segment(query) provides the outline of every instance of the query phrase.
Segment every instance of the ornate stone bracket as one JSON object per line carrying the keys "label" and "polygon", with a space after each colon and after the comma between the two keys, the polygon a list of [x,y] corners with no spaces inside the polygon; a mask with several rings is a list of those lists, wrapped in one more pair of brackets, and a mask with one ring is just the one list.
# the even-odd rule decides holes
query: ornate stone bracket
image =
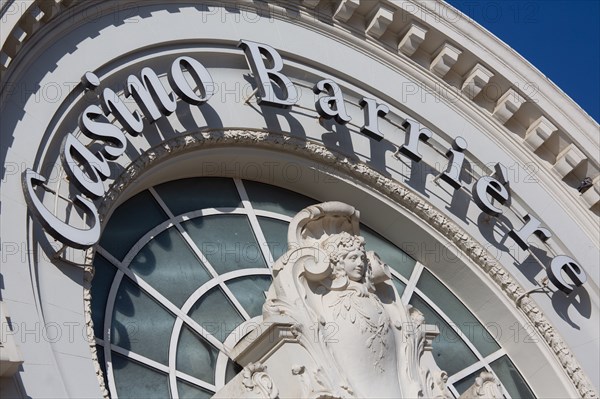
{"label": "ornate stone bracket", "polygon": [[218,392],[213,398],[230,398],[275,399],[279,397],[279,392],[267,370],[267,367],[259,363],[248,363],[243,369],[232,381],[233,383],[228,384],[225,389]]}
{"label": "ornate stone bracket", "polygon": [[493,374],[488,372],[481,372],[479,376],[476,379],[474,384],[458,398],[461,399],[477,399],[481,398],[490,399],[500,399],[504,398],[500,388],[500,383],[495,378]]}

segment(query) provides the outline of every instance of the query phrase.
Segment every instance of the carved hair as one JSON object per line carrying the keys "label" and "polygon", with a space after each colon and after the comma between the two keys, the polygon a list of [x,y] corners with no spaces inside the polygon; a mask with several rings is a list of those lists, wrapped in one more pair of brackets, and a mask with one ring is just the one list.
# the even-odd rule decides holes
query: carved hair
{"label": "carved hair", "polygon": [[370,268],[366,257],[365,242],[364,238],[361,236],[351,234],[344,231],[340,233],[332,235],[325,240],[321,245],[328,255],[333,268],[332,275],[333,280],[346,277],[346,272],[341,265],[341,261],[351,252],[357,250],[361,251],[365,255],[363,259],[365,263],[364,277],[363,278],[366,283],[370,286]]}

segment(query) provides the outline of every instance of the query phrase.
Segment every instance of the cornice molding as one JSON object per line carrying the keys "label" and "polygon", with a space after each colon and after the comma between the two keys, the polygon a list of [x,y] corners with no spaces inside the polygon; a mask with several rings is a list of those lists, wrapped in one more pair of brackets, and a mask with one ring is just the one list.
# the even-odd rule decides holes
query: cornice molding
{"label": "cornice molding", "polygon": [[[397,43],[406,42],[406,29],[397,34],[391,30],[393,15],[402,13],[402,19],[411,16],[405,27],[418,26],[425,32],[435,31],[445,37],[456,59],[466,49],[478,58],[475,67],[514,83],[500,98],[490,113],[466,94],[460,96],[462,102],[479,111],[480,116],[495,124],[509,142],[525,147],[530,159],[536,159],[553,182],[550,187],[558,187],[569,196],[568,202],[577,204],[581,214],[577,219],[585,221],[598,216],[593,211],[600,201],[600,195],[588,195],[584,198],[574,188],[563,181],[564,175],[552,174],[559,155],[553,163],[542,159],[528,144],[528,137],[522,138],[503,123],[517,112],[523,102],[529,101],[530,107],[536,107],[543,118],[557,129],[541,137],[538,148],[553,135],[559,134],[568,141],[564,146],[574,146],[583,156],[580,161],[589,163],[593,181],[600,175],[600,160],[597,155],[600,150],[600,126],[565,94],[522,57],[482,27],[446,3],[411,0],[370,2],[367,16],[356,15],[364,3],[356,1],[342,3],[353,12],[346,20],[337,18],[334,10],[327,8],[324,1],[305,1],[300,5],[296,2],[284,0],[266,5],[283,11],[275,13],[272,17],[285,19],[285,10],[292,9],[302,11],[313,18],[302,18],[302,24],[332,35],[346,35],[350,32],[362,32],[362,37],[353,37],[354,45],[362,46],[366,52],[374,51],[373,46],[397,62],[411,64],[438,87],[453,89],[444,79],[444,75],[451,70],[455,60],[443,65],[443,73],[440,78],[440,57],[431,57],[429,65],[424,66],[413,61],[413,54],[428,36],[423,32],[421,40],[412,41],[414,47],[408,55],[398,49]],[[77,11],[74,6],[84,8],[93,4],[87,0],[34,0],[19,18],[12,14],[3,28],[11,34],[3,35],[0,53],[1,84],[3,89],[11,69],[16,68],[14,61],[35,44],[31,39],[40,30],[68,10],[73,16]],[[519,88],[532,80],[539,85],[539,98],[531,99]],[[369,34],[369,29],[373,30],[373,23],[355,22],[360,18],[372,22],[378,11],[385,10],[385,23],[377,23],[377,35]],[[226,1],[247,9],[260,10],[259,4],[252,0]],[[462,17],[457,21],[449,21],[441,14],[440,9],[452,11]],[[323,26],[316,13],[331,14],[332,25]],[[391,35],[396,38],[396,46],[392,47],[380,39]],[[489,82],[489,78],[476,81],[480,92]],[[463,87],[473,79],[472,71],[463,76]],[[109,9],[115,5],[108,2],[102,4],[93,3],[94,8],[103,7]],[[539,117],[524,129],[528,132],[537,126]],[[600,194],[600,185],[597,183],[587,191]],[[18,2],[7,2],[3,11],[7,16],[12,5]],[[414,7],[421,15],[406,12],[408,5]],[[516,98],[523,101],[511,102],[507,107],[507,97]],[[571,173],[577,165],[570,165],[565,174]],[[207,0],[208,5],[224,5]],[[456,93],[461,94],[460,88],[456,88]]]}

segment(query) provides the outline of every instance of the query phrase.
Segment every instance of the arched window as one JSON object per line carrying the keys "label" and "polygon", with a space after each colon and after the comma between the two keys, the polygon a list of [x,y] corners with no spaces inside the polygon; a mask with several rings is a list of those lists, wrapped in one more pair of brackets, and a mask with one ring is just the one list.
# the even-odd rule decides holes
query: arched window
{"label": "arched window", "polygon": [[[207,177],[177,180],[155,186],[136,194],[115,210],[105,228],[94,259],[95,275],[91,287],[93,320],[99,359],[112,397],[178,398],[209,397],[240,371],[238,366],[228,359],[226,352],[260,320],[266,291],[271,284],[271,266],[287,249],[287,226],[292,217],[303,208],[318,201],[284,189],[257,182],[226,178]],[[368,250],[374,250],[390,266],[394,283],[404,303],[413,305],[424,313],[427,324],[437,324],[441,333],[433,342],[433,353],[439,366],[448,372],[450,390],[457,397],[471,385],[481,370],[491,371],[501,380],[506,398],[535,396],[493,335],[451,291],[421,264],[363,224],[360,233],[365,237]]]}

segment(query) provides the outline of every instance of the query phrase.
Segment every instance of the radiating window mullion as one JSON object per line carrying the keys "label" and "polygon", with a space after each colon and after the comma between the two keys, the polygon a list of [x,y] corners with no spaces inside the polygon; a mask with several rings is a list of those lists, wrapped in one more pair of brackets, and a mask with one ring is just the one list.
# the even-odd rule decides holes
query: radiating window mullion
{"label": "radiating window mullion", "polygon": [[287,252],[288,248],[287,238],[289,227],[289,222],[262,216],[256,216],[265,239],[267,249],[272,255],[273,259],[277,260]]}
{"label": "radiating window mullion", "polygon": [[[142,365],[165,374],[169,374],[169,367],[162,364],[137,353],[118,346],[111,343],[111,349],[117,353]],[[216,390],[215,385],[192,376],[180,370],[175,370],[174,376],[203,389],[215,392]]]}
{"label": "radiating window mullion", "polygon": [[[148,366],[118,352],[114,350],[113,355],[113,363],[115,371],[115,385],[119,386],[121,396],[128,397],[164,399],[166,397],[170,397],[167,374],[164,372]],[[116,392],[112,392],[112,397],[116,397]],[[130,383],[133,381],[137,382],[134,384]]]}
{"label": "radiating window mullion", "polygon": [[139,285],[141,289],[163,306],[174,315],[183,319],[183,321],[199,334],[204,337],[219,350],[225,350],[221,342],[205,330],[205,329],[184,313],[175,305],[149,284],[142,278],[136,275],[115,258],[102,248],[103,247],[98,246],[97,251],[119,269],[126,276]]}
{"label": "radiating window mullion", "polygon": [[452,384],[447,384],[447,386],[448,388],[455,397],[455,398],[459,398],[460,395],[456,389]]}
{"label": "radiating window mullion", "polygon": [[253,209],[258,209],[286,215],[292,217],[302,210],[311,205],[317,204],[319,201],[305,196],[301,194],[288,190],[284,188],[249,180],[244,180],[244,187]]}
{"label": "radiating window mullion", "polygon": [[[513,393],[515,393],[520,397],[535,397],[535,394],[517,367],[507,355],[500,357],[494,361],[490,362],[490,367],[493,371],[499,381],[503,382],[503,378],[499,378],[499,374],[503,371],[501,367],[501,363],[504,363],[505,366],[509,365],[515,370],[518,375],[517,380],[510,375],[508,376],[503,373],[505,378],[504,381],[513,383],[513,384],[517,383],[513,387],[517,391]],[[508,384],[502,383],[506,396],[510,398],[507,387]],[[519,387],[520,383],[525,388],[527,392],[523,392]]]}
{"label": "radiating window mullion", "polygon": [[157,235],[143,247],[127,266],[131,270],[137,275],[142,276],[149,283],[180,308],[192,292],[212,278],[207,269],[198,259],[176,227],[170,227]]}
{"label": "radiating window mullion", "polygon": [[214,268],[210,263],[206,257],[194,242],[189,235],[181,225],[178,220],[173,214],[156,191],[152,188],[148,189],[163,210],[168,216],[174,225],[182,235],[187,243],[198,258],[206,267],[213,278],[218,277],[218,274]]}
{"label": "radiating window mullion", "polygon": [[[170,372],[172,372],[175,377],[179,377],[183,376],[186,381],[193,383],[205,389],[215,391],[214,376],[214,370],[213,373],[213,382],[208,381],[181,370],[177,367],[177,363],[176,359],[178,356],[178,348],[180,344],[182,332],[185,331],[184,328],[180,328],[177,332],[177,341],[174,349],[175,353],[174,359],[176,364],[170,364]],[[193,333],[187,327],[187,331],[191,334]],[[225,352],[218,351],[219,355],[220,354]],[[227,354],[224,355],[229,358]],[[199,340],[196,336],[195,338]]]}
{"label": "radiating window mullion", "polygon": [[115,344],[111,344],[111,350],[137,362],[143,365],[154,369],[167,374],[169,371],[169,367],[162,364],[138,353],[124,348]]}
{"label": "radiating window mullion", "polygon": [[289,216],[281,214],[280,214],[270,211],[256,209],[252,207],[253,211],[256,215],[258,217],[265,217],[282,221],[289,223],[293,218]]}
{"label": "radiating window mullion", "polygon": [[494,352],[490,354],[483,358],[483,361],[485,361],[487,365],[488,364],[507,354],[505,349],[501,347],[501,348]]}
{"label": "radiating window mullion", "polygon": [[[490,363],[496,360],[505,355],[506,355],[506,351],[503,349],[499,349],[499,350],[489,355],[483,359],[476,362],[451,376],[448,377],[448,383],[453,385],[471,374],[477,370],[483,368],[496,376],[497,381],[501,383],[501,381],[495,374],[493,370],[490,365]],[[511,397],[510,396],[502,384],[503,393],[507,399]]]}
{"label": "radiating window mullion", "polygon": [[226,296],[245,320],[249,320],[253,317],[250,316],[242,305],[239,301],[231,291],[229,287],[223,282],[222,281],[218,284],[223,291]]}
{"label": "radiating window mullion", "polygon": [[468,376],[474,372],[479,369],[484,368],[490,371],[488,363],[483,360],[478,360],[478,361],[468,366],[448,377],[448,384],[453,384],[459,381]]}
{"label": "radiating window mullion", "polygon": [[264,292],[267,292],[273,280],[269,277],[259,276],[245,276],[240,278],[229,280],[227,283],[227,287],[244,307],[252,317],[262,316],[262,309],[265,299]]}
{"label": "radiating window mullion", "polygon": [[406,287],[402,296],[402,302],[405,306],[409,304],[410,300],[415,289],[419,278],[424,267],[421,263],[417,261]]}
{"label": "radiating window mullion", "polygon": [[216,387],[213,385],[205,382],[205,381],[198,379],[183,372],[178,370],[176,370],[175,374],[177,378],[184,380],[189,383],[195,385],[204,389],[212,391],[213,393],[216,392]]}
{"label": "radiating window mullion", "polygon": [[[176,227],[192,250],[203,264],[204,264],[213,277],[214,278],[218,278],[218,274],[214,268],[200,249],[177,220],[166,204],[159,195],[154,188],[150,188],[149,190],[164,211],[173,222]],[[250,316],[224,283],[220,282],[219,284],[229,299],[244,319],[249,321]]]}
{"label": "radiating window mullion", "polygon": [[[179,355],[178,350],[181,343],[182,330],[186,327],[189,331],[189,326],[186,326],[181,318],[178,318],[175,322],[169,341],[169,381],[172,392],[178,392],[177,380],[178,364],[178,359]],[[213,288],[219,284],[213,279],[197,289],[207,293],[209,288]],[[182,312],[187,313],[191,307],[190,303],[197,302],[191,298],[195,297],[195,292],[182,307]],[[198,385],[206,389],[210,389],[214,391],[214,386],[205,386],[201,384]],[[191,378],[210,384],[210,382],[190,376],[187,380]],[[221,354],[229,358],[228,354],[215,348]],[[180,372],[188,376],[190,375],[186,373]]]}
{"label": "radiating window mullion", "polygon": [[234,184],[231,178],[221,177],[190,177],[162,183],[153,187],[168,206],[174,215],[180,215],[197,209],[212,208],[239,207],[241,204],[240,199]]}
{"label": "radiating window mullion", "polygon": [[429,299],[425,294],[415,287],[413,293],[417,293],[453,330],[466,344],[479,360],[483,360],[484,358],[471,341],[449,317],[439,307],[439,306]]}
{"label": "radiating window mullion", "polygon": [[155,226],[162,224],[168,217],[154,200],[148,191],[144,190],[129,199],[118,207],[113,213],[111,218],[105,225],[99,243],[101,245],[116,258],[123,260],[126,255],[135,247],[135,243],[151,229]]}
{"label": "radiating window mullion", "polygon": [[398,272],[395,270],[391,268],[389,270],[392,276],[393,276],[408,286],[409,280],[408,280]]}
{"label": "radiating window mullion", "polygon": [[496,340],[483,324],[469,309],[465,304],[428,270],[424,270],[421,275],[417,283],[417,291],[421,293],[428,298],[430,302],[437,304],[440,309],[468,336],[470,340],[480,353],[484,357],[496,351],[500,348]]}
{"label": "radiating window mullion", "polygon": [[243,205],[246,210],[252,229],[253,230],[260,248],[269,268],[272,269],[274,262],[274,260],[263,232],[258,220],[257,216],[249,200],[248,195],[241,179],[235,177],[234,181]]}
{"label": "radiating window mullion", "polygon": [[[171,211],[164,207],[162,209],[166,212],[169,218],[153,228],[143,235],[137,242],[133,244],[131,248],[122,260],[123,264],[128,265],[129,263],[145,245],[157,235],[171,227],[191,219],[198,217],[225,214],[231,214],[246,215],[247,213],[244,208],[207,208],[172,217]],[[148,190],[151,192],[154,190],[150,189]],[[156,199],[160,197],[153,197]]]}

